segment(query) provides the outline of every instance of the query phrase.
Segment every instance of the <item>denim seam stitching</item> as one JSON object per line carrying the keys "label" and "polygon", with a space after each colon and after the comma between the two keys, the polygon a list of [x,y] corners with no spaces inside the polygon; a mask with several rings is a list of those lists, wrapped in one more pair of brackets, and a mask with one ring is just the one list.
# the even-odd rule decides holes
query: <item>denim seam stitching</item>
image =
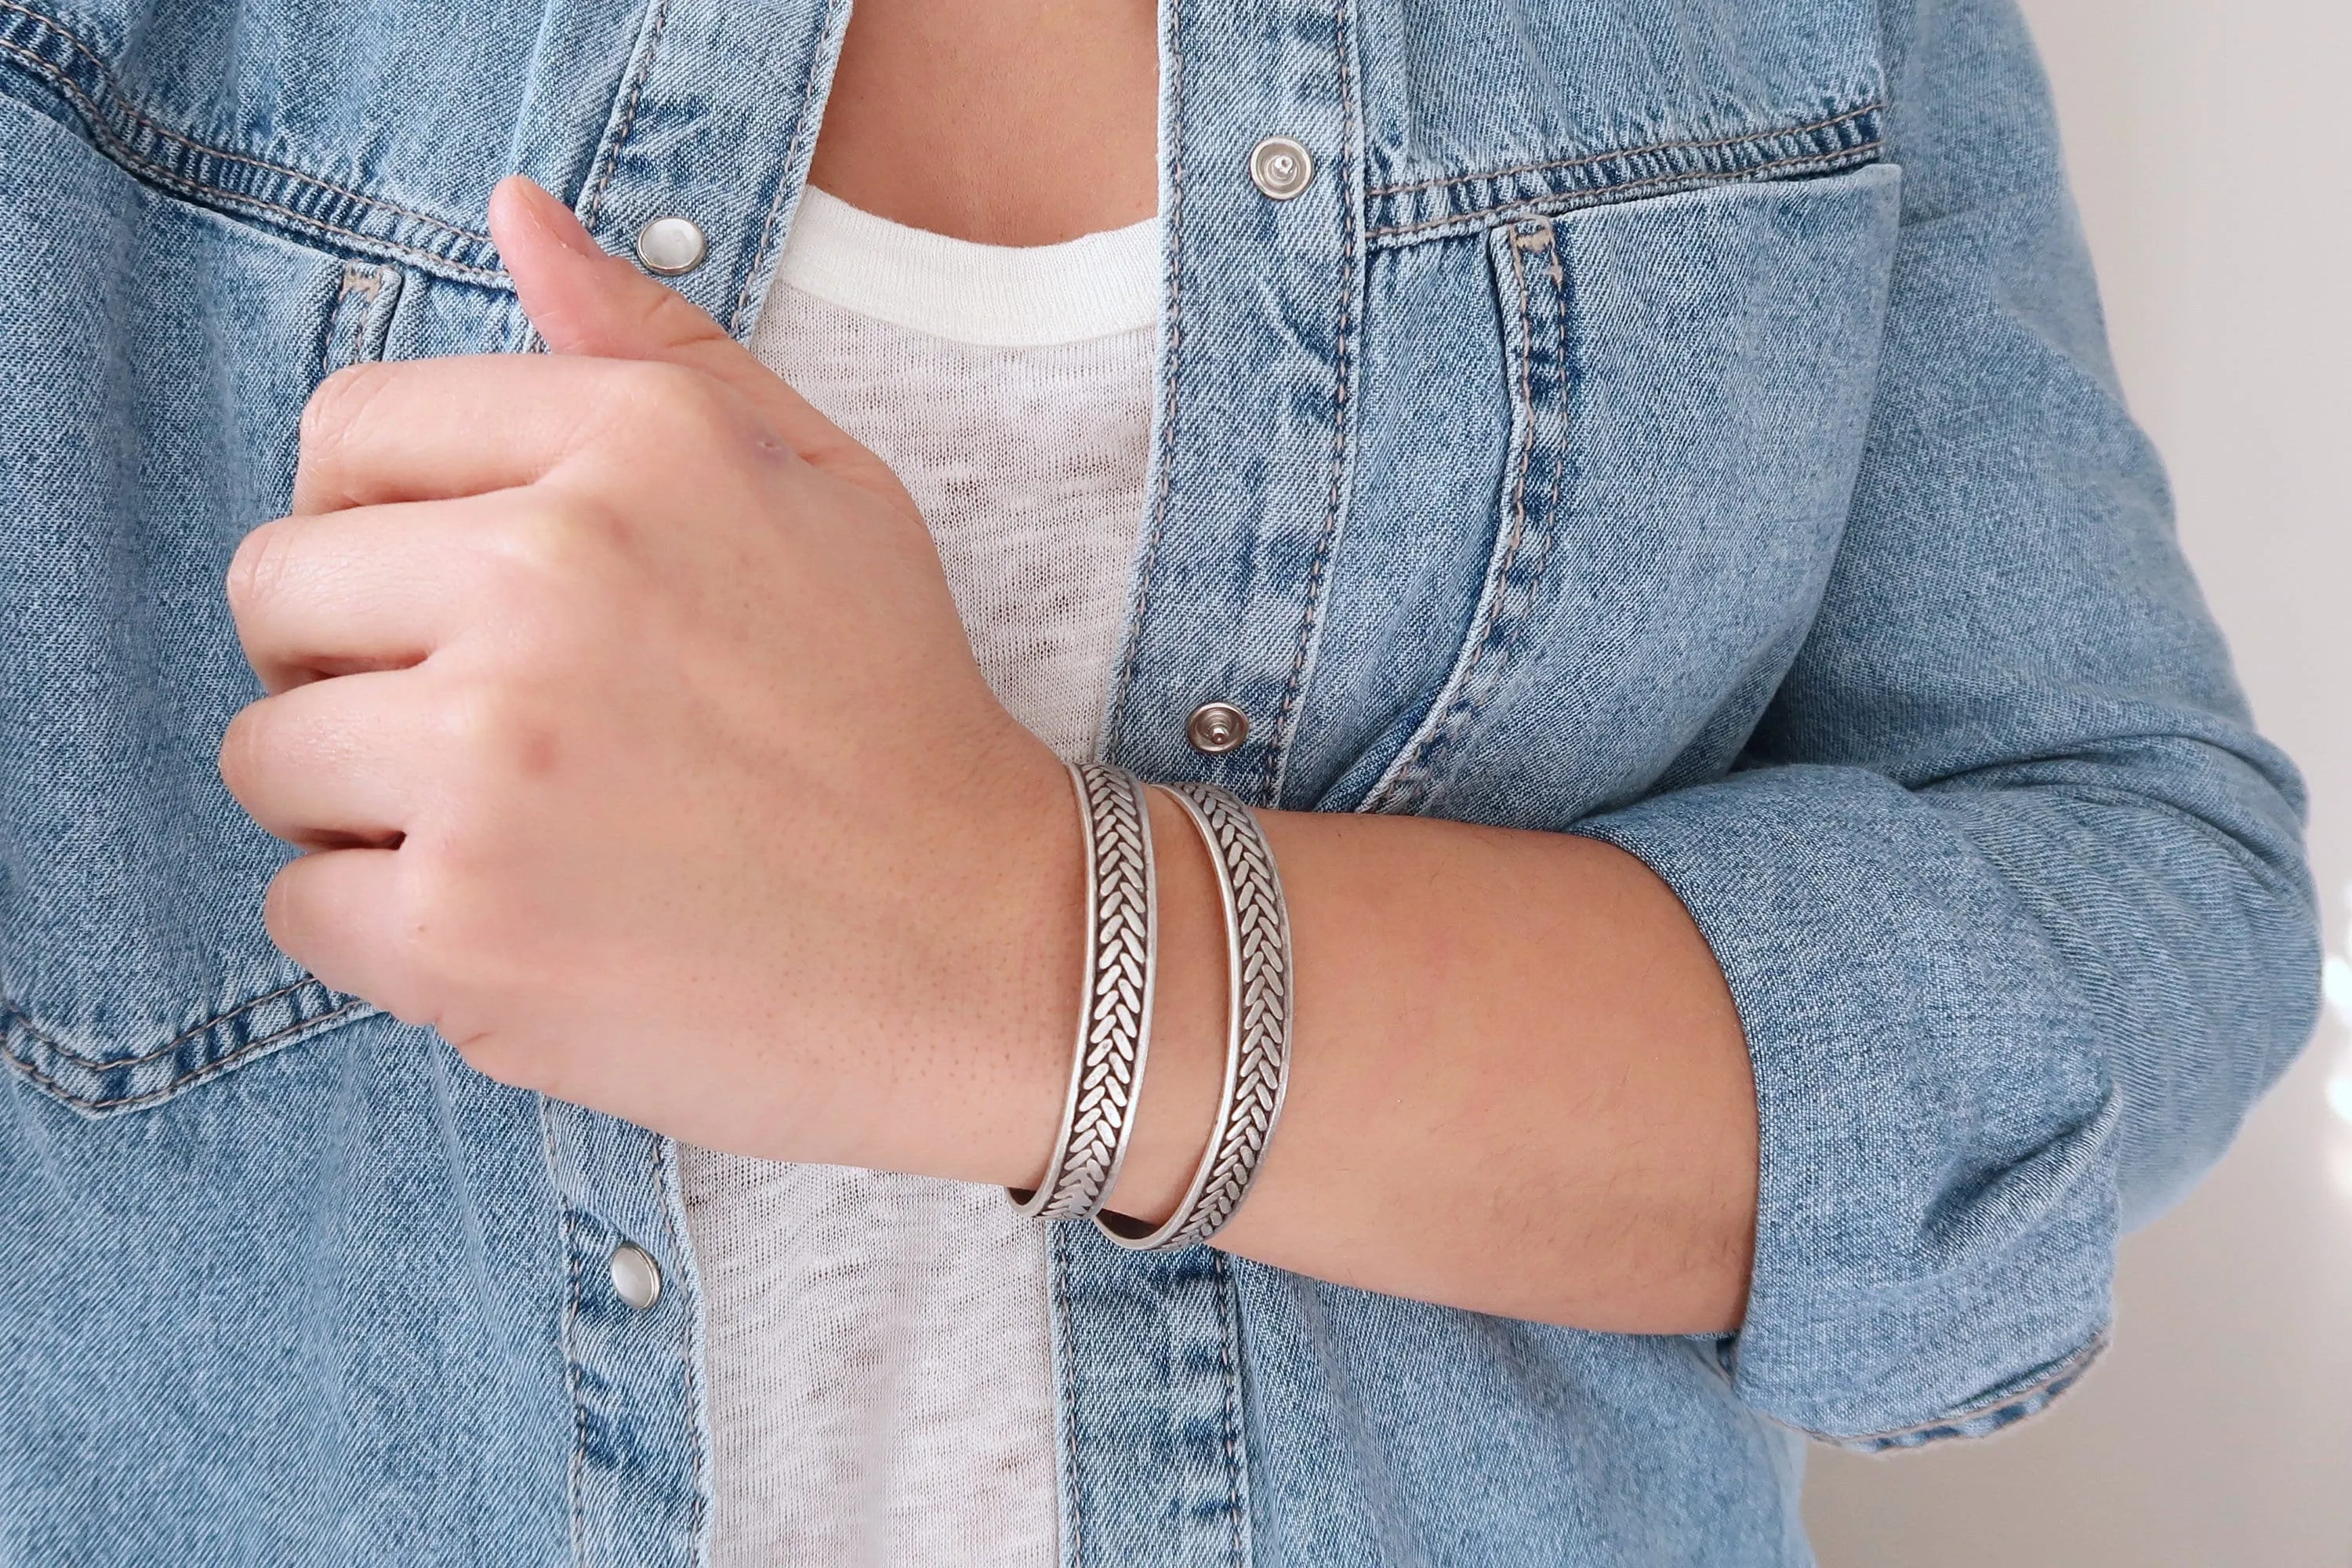
{"label": "denim seam stitching", "polygon": [[1480,183],[1529,174],[1559,172],[1614,161],[1680,152],[1706,152],[1762,143],[1826,131],[1885,109],[1882,99],[1832,117],[1801,125],[1709,140],[1678,139],[1611,150],[1568,159],[1525,163],[1460,175],[1442,175],[1421,181],[1371,188],[1366,194],[1376,198]]}
{"label": "denim seam stitching", "polygon": [[1849,1436],[1840,1436],[1804,1429],[1809,1435],[1837,1443],[1884,1443],[1908,1436],[1954,1428],[2030,1404],[2041,1396],[2060,1394],[2102,1353],[2111,1341],[2110,1331],[2103,1327],[2088,1342],[2060,1361],[2053,1370],[2027,1385],[2002,1393],[1947,1415],[1896,1427]]}
{"label": "denim seam stitching", "polygon": [[1596,187],[1589,191],[1533,197],[1500,203],[1486,207],[1411,224],[1390,226],[1368,231],[1374,240],[1399,240],[1413,237],[1444,237],[1438,231],[1486,225],[1487,220],[1508,221],[1517,216],[1550,216],[1614,203],[1627,193],[1666,185],[1697,188],[1748,183],[1773,173],[1803,166],[1834,168],[1868,162],[1868,155],[1884,150],[1883,138],[1834,152],[1809,153],[1768,162],[1739,170],[1687,171]]}
{"label": "denim seam stitching", "polygon": [[[1520,534],[1505,574],[1505,593],[1483,648],[1477,686],[1465,708],[1454,719],[1444,742],[1451,745],[1485,713],[1501,689],[1502,679],[1514,657],[1510,644],[1496,647],[1498,638],[1515,630],[1532,612],[1557,528],[1567,460],[1565,449],[1553,450],[1544,510],[1531,527],[1523,516]],[[1553,395],[1563,426],[1569,416],[1569,400],[1573,394],[1570,334],[1572,303],[1559,251],[1559,226],[1546,219],[1546,244],[1541,247],[1553,289],[1551,315],[1558,326]],[[1530,389],[1528,405],[1529,436],[1526,463],[1529,468],[1540,444],[1535,421],[1538,413]],[[1531,366],[1534,342],[1532,306],[1523,306]],[[1531,250],[1522,256],[1521,286],[1525,299],[1528,270],[1537,265]],[[1523,497],[1528,476],[1524,469],[1520,480]],[[1565,442],[1565,429],[1557,437]]]}
{"label": "denim seam stitching", "polygon": [[[727,323],[730,334],[741,332],[746,311],[750,309],[754,280],[762,275],[782,212],[797,187],[788,174],[778,180],[775,195],[772,198]],[[816,47],[810,51],[801,103],[796,112],[794,135],[786,153],[786,170],[800,167],[803,150],[810,136],[810,110],[814,102],[825,38],[832,37],[835,13],[846,0],[825,0]]]}
{"label": "denim seam stitching", "polygon": [[[1538,442],[1533,378],[1535,318],[1529,276],[1537,263],[1531,249],[1519,247],[1515,237],[1510,245],[1520,300],[1522,338],[1526,345],[1520,366],[1520,389],[1527,426],[1515,487],[1512,537],[1498,571],[1496,597],[1466,669],[1468,678],[1458,701],[1429,739],[1421,758],[1424,785],[1432,781],[1431,759],[1441,747],[1450,747],[1484,714],[1498,689],[1506,656],[1497,650],[1497,638],[1520,618],[1522,592],[1528,584],[1520,571],[1531,537],[1527,492]],[[1558,269],[1556,226],[1547,223],[1545,252],[1553,268]]]}
{"label": "denim seam stitching", "polygon": [[4,1016],[21,1019],[23,1029],[50,1051],[80,1068],[94,1071],[108,1071],[140,1066],[169,1055],[202,1035],[268,1003],[314,985],[326,992],[324,984],[307,973],[301,978],[247,1000],[180,1032],[163,1044],[136,1056],[121,1058],[85,1054],[47,1032],[20,1007],[5,1006]]}
{"label": "denim seam stitching", "polygon": [[[83,1095],[72,1090],[11,1046],[5,1052],[14,1068],[68,1105],[89,1111],[138,1109],[171,1098],[183,1089],[220,1075],[253,1055],[306,1031],[324,1028],[353,1014],[368,1010],[368,1005],[354,999],[329,1012],[283,1026],[197,1067],[154,1089],[136,1095],[108,1099]],[[0,1022],[13,1018],[27,1035],[56,1049],[54,1043],[21,1011],[11,1009]],[[89,1070],[111,1070],[129,1062],[95,1067],[59,1048],[58,1053]],[[159,1053],[151,1053],[139,1061],[152,1060]]]}
{"label": "denim seam stitching", "polygon": [[1248,1559],[1246,1531],[1247,1513],[1244,1489],[1245,1473],[1241,1458],[1236,1344],[1237,1325],[1228,1264],[1223,1253],[1212,1250],[1213,1284],[1217,1295],[1219,1322],[1219,1355],[1223,1394],[1223,1448],[1226,1467],[1231,1541],[1228,1561],[1232,1568],[1242,1568]]}
{"label": "denim seam stitching", "polygon": [[101,152],[139,178],[193,199],[234,210],[276,215],[298,229],[342,237],[371,250],[405,258],[469,281],[496,282],[502,274],[390,237],[368,235],[279,204],[254,193],[195,178],[138,147],[116,122],[118,118],[139,133],[185,150],[189,157],[242,166],[272,182],[286,183],[430,229],[463,245],[488,248],[488,237],[310,174],[201,142],[163,125],[127,99],[105,60],[66,28],[11,0],[0,0],[0,10],[19,17],[89,62],[102,103],[61,64],[17,43],[0,41],[0,51],[21,62],[72,104]]}
{"label": "denim seam stitching", "polygon": [[[139,179],[195,200],[230,209],[245,208],[278,216],[295,228],[340,236],[363,247],[403,257],[429,270],[442,270],[471,283],[501,284],[503,273],[473,266],[392,239],[368,235],[250,194],[191,179],[138,151],[108,121],[102,109],[53,63],[17,45],[0,39],[0,51],[25,62],[72,101],[102,152]],[[279,176],[336,194],[378,210],[411,216],[401,210],[295,173],[255,164]],[[206,156],[249,163],[216,149],[187,143]],[[415,218],[438,226],[437,220]]]}
{"label": "denim seam stitching", "polygon": [[1130,624],[1115,700],[1104,729],[1106,740],[1115,742],[1124,723],[1142,656],[1156,572],[1172,496],[1172,476],[1179,428],[1186,269],[1184,257],[1182,216],[1187,142],[1183,109],[1184,64],[1181,26],[1173,19],[1168,23],[1170,69],[1168,118],[1174,127],[1171,154],[1169,212],[1162,224],[1169,248],[1170,279],[1163,315],[1167,381],[1160,398],[1159,443],[1151,457],[1159,470],[1130,615]]}
{"label": "denim seam stitching", "polygon": [[[1343,193],[1341,205],[1340,291],[1334,342],[1334,385],[1331,475],[1326,514],[1309,569],[1305,608],[1297,640],[1293,668],[1286,681],[1267,750],[1259,793],[1268,808],[1278,808],[1287,761],[1295,740],[1299,704],[1324,621],[1329,570],[1346,510],[1346,473],[1350,448],[1348,391],[1352,368],[1351,345],[1356,319],[1358,204]],[[1352,36],[1346,20],[1347,0],[1338,0],[1332,14],[1335,34],[1335,61],[1341,110],[1350,153],[1356,142],[1356,118],[1348,56]]]}
{"label": "denim seam stitching", "polygon": [[[197,153],[302,183],[439,230],[454,237],[488,245],[488,237],[286,166],[202,142],[168,128],[137,107],[121,90],[110,65],[77,36],[56,21],[13,0],[0,0],[0,9],[16,14],[56,37],[89,62],[106,85],[109,96],[124,115],[157,136]],[[29,57],[53,72],[57,68],[36,56]]]}
{"label": "denim seam stitching", "polygon": [[579,216],[583,226],[592,230],[601,211],[601,205],[621,154],[632,132],[645,83],[650,76],[668,13],[669,0],[656,0],[628,81],[625,89],[617,122],[600,157],[587,190],[583,193]]}
{"label": "denim seam stitching", "polygon": [[[705,1510],[704,1494],[705,1447],[698,1422],[691,1418],[703,1404],[695,1343],[695,1325],[692,1313],[681,1313],[682,1359],[689,1416],[690,1497],[688,1540],[689,1556],[701,1542]],[[649,1164],[656,1209],[660,1212],[675,1269],[683,1280],[687,1270],[678,1258],[691,1254],[691,1237],[680,1231],[670,1204],[668,1164],[674,1143],[663,1135],[651,1134]]]}
{"label": "denim seam stitching", "polygon": [[566,1301],[561,1329],[567,1389],[573,1409],[574,1424],[573,1441],[567,1461],[568,1502],[572,1560],[575,1564],[586,1564],[584,1506],[584,1461],[587,1436],[577,1328],[582,1299],[581,1244],[573,1205],[560,1178],[551,1101],[544,1094],[538,1097],[543,1153],[559,1204],[561,1233],[566,1258],[568,1279]]}
{"label": "denim seam stitching", "polygon": [[1070,1303],[1068,1289],[1069,1250],[1066,1227],[1055,1226],[1050,1231],[1055,1253],[1053,1284],[1055,1305],[1061,1315],[1065,1345],[1062,1358],[1063,1398],[1070,1429],[1059,1458],[1070,1519],[1070,1568],[1084,1568],[1086,1542],[1084,1527],[1086,1513],[1082,1493],[1076,1422],[1078,1390],[1077,1357],[1074,1347],[1067,1345]]}
{"label": "denim seam stitching", "polygon": [[[1520,330],[1516,342],[1506,346],[1517,363],[1513,467],[1507,529],[1490,557],[1473,625],[1432,710],[1366,800],[1366,809],[1409,809],[1427,784],[1430,757],[1448,732],[1474,718],[1480,702],[1471,695],[1490,642],[1504,616],[1513,569],[1527,531],[1526,492],[1536,441],[1532,371],[1533,312],[1526,271],[1530,260],[1515,242],[1509,242],[1510,275],[1517,290]],[[1552,258],[1557,262],[1557,233]]]}

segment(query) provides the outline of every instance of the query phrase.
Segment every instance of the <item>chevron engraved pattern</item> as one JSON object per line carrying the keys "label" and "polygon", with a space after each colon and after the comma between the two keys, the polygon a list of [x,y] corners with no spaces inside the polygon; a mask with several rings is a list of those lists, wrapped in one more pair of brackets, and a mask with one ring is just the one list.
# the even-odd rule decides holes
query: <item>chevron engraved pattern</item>
{"label": "chevron engraved pattern", "polygon": [[1213,786],[1189,783],[1170,786],[1198,807],[1211,832],[1212,848],[1232,892],[1233,939],[1228,947],[1237,966],[1239,1058],[1231,1096],[1197,1204],[1167,1247],[1207,1241],[1229,1221],[1246,1194],[1278,1120],[1286,1085],[1294,1002],[1286,910],[1273,856],[1254,816],[1231,794]]}
{"label": "chevron engraved pattern", "polygon": [[1097,1215],[1098,1226],[1118,1244],[1137,1251],[1171,1248],[1209,1240],[1230,1221],[1247,1194],[1278,1121],[1286,1086],[1294,1007],[1290,934],[1275,859],[1254,816],[1233,795],[1211,785],[1188,783],[1164,786],[1183,804],[1211,854],[1220,881],[1228,924],[1229,1006],[1226,1091],[1206,1152],[1178,1210],[1156,1228],[1122,1215]]}
{"label": "chevron engraved pattern", "polygon": [[1104,764],[1077,764],[1091,866],[1090,963],[1082,1005],[1076,1070],[1065,1143],[1048,1177],[1050,1194],[1037,1214],[1045,1219],[1087,1218],[1101,1205],[1124,1151],[1148,1045],[1152,971],[1156,957],[1154,879],[1143,785],[1133,774]]}

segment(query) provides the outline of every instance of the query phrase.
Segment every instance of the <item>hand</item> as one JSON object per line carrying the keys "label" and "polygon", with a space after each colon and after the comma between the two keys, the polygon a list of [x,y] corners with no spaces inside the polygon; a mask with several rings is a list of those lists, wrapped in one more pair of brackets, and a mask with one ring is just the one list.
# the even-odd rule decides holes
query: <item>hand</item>
{"label": "hand", "polygon": [[1078,960],[1079,850],[1066,774],[992,697],[975,665],[923,521],[897,479],[678,295],[600,252],[567,210],[528,181],[508,180],[492,199],[492,234],[551,353],[358,366],[329,379],[305,411],[292,515],[256,529],[236,553],[227,589],[246,652],[269,695],[236,717],[222,745],[223,778],[260,825],[310,851],[277,877],[265,912],[273,939],[327,984],[439,1031],[485,1073],[712,1146],[768,1156],[936,1171],[946,1130],[1014,1182],[1044,1157],[1066,1064]]}

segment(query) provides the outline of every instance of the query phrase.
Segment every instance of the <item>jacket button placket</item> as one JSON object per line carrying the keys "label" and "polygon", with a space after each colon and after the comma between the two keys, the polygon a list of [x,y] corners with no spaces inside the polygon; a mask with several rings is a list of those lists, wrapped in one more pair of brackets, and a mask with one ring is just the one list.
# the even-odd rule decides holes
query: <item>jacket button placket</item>
{"label": "jacket button placket", "polygon": [[[1149,776],[1207,778],[1259,805],[1276,803],[1282,763],[1311,671],[1329,561],[1345,518],[1348,411],[1361,282],[1351,28],[1345,9],[1179,5],[1164,89],[1171,104],[1170,289],[1157,476],[1133,652],[1107,739],[1112,756]],[[1230,716],[1204,730],[1196,714]]]}
{"label": "jacket button placket", "polygon": [[[1309,677],[1329,559],[1343,523],[1354,346],[1362,283],[1352,17],[1348,8],[1174,0],[1162,83],[1169,284],[1153,502],[1131,654],[1106,736],[1106,754],[1148,777],[1208,779],[1260,805],[1278,802],[1281,762]],[[1253,1267],[1202,1247],[1166,1255],[1122,1254],[1088,1234],[1062,1238],[1055,1258],[1064,1316],[1060,1352],[1081,1373],[1066,1379],[1070,1437],[1081,1455],[1069,1505],[1091,1562],[1228,1568],[1251,1557],[1236,1270]]]}

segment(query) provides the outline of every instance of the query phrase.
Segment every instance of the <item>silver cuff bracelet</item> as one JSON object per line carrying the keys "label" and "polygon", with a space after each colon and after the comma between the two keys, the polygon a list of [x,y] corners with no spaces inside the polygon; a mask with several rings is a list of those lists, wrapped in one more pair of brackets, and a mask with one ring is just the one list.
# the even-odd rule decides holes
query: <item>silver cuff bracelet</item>
{"label": "silver cuff bracelet", "polygon": [[1173,1247],[1209,1240],[1234,1215],[1252,1184],[1281,1113],[1289,1066],[1294,1005],[1290,932],[1281,887],[1271,850],[1253,814],[1234,796],[1213,786],[1191,783],[1164,786],[1184,809],[1207,847],[1221,888],[1227,938],[1229,1027],[1223,1097],[1205,1155],[1176,1211],[1158,1227],[1114,1215],[1096,1214],[1097,1226],[1119,1245],[1137,1250]]}
{"label": "silver cuff bracelet", "polygon": [[1044,1219],[1081,1219],[1094,1215],[1116,1181],[1125,1155],[1147,1059],[1157,947],[1156,889],[1145,786],[1135,774],[1091,762],[1068,767],[1079,802],[1087,876],[1086,966],[1071,1081],[1057,1138],[1038,1188],[1007,1190],[1023,1215]]}

